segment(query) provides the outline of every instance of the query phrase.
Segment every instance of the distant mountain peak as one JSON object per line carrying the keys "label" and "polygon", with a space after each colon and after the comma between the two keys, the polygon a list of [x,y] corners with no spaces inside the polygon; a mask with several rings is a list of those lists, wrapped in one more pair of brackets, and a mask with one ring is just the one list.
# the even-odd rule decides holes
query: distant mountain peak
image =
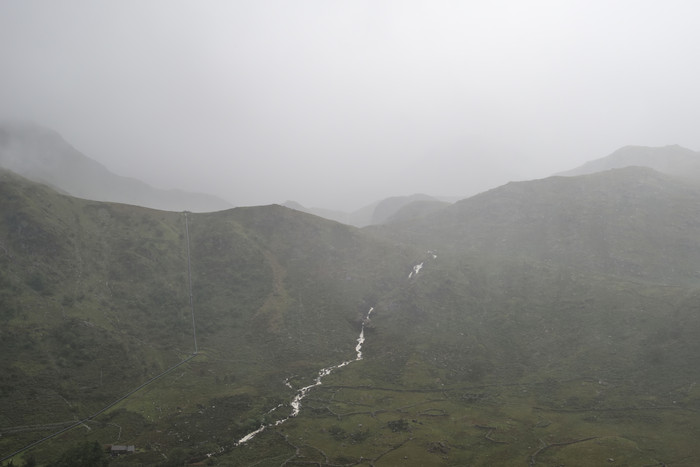
{"label": "distant mountain peak", "polygon": [[[289,200],[281,204],[295,210],[312,214],[342,223],[359,227],[365,227],[371,225],[378,225],[424,214],[439,206],[447,205],[448,203],[426,194],[419,193],[406,196],[394,196],[377,201],[352,212],[344,212],[318,208],[308,208],[295,201]],[[416,204],[415,209],[411,209],[410,206]]]}
{"label": "distant mountain peak", "polygon": [[632,145],[622,147],[606,157],[588,162],[577,168],[556,175],[574,176],[604,171],[616,168],[635,166],[648,167],[666,174],[687,178],[700,179],[700,153],[675,144],[657,147],[636,146]]}
{"label": "distant mountain peak", "polygon": [[163,190],[152,187],[139,180],[114,174],[102,164],[88,157],[70,145],[59,133],[34,123],[5,121],[0,123],[0,166],[31,180],[46,184],[77,197],[101,201],[117,202],[173,211],[213,211],[227,209],[234,206],[225,201],[212,195],[185,192],[180,190]]}

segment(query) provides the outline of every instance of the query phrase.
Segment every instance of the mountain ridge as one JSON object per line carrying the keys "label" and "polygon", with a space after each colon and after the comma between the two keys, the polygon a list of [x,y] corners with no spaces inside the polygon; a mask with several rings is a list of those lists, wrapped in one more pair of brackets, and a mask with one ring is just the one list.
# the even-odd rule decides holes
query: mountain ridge
{"label": "mountain ridge", "polygon": [[[427,243],[429,238],[441,240],[435,248],[458,249],[462,251],[500,251],[500,255],[531,260],[590,267],[601,272],[611,268],[621,275],[628,274],[640,278],[650,274],[666,274],[667,280],[688,279],[695,282],[698,273],[693,261],[700,261],[692,245],[696,234],[700,235],[697,224],[687,220],[699,216],[700,192],[696,184],[643,167],[628,167],[574,177],[555,176],[527,182],[513,182],[463,200],[418,220],[399,223],[387,230],[406,241]],[[687,253],[667,261],[662,251],[655,245],[660,242],[671,242],[686,249]],[[645,265],[632,258],[642,253],[647,261],[654,256],[653,265]],[[676,236],[680,232],[686,232],[689,227],[694,232]],[[655,226],[654,231],[648,230],[647,226]],[[521,249],[517,245],[529,245]]]}
{"label": "mountain ridge", "polygon": [[289,200],[281,205],[300,211],[308,213],[339,222],[361,228],[366,226],[382,224],[388,222],[405,207],[415,203],[424,203],[428,202],[444,204],[450,204],[432,196],[418,193],[411,195],[390,197],[377,201],[352,212],[347,212],[318,208],[308,208],[297,202]]}
{"label": "mountain ridge", "polygon": [[114,174],[101,164],[78,151],[67,142],[56,132],[37,125],[12,122],[0,124],[0,166],[8,169],[40,183],[44,183],[77,197],[102,201],[110,201],[143,206],[166,210],[214,211],[232,208],[231,204],[212,195],[190,193],[180,190],[165,190],[154,188],[139,180]]}
{"label": "mountain ridge", "polygon": [[555,175],[572,176],[588,174],[618,168],[623,168],[629,166],[638,166],[649,167],[665,174],[680,176],[685,178],[700,179],[700,153],[675,144],[658,147],[636,146],[632,145],[623,147],[602,158],[590,161],[576,168]]}
{"label": "mountain ridge", "polygon": [[[50,424],[84,417],[193,353],[193,320],[200,352],[190,362],[88,423],[91,430],[75,429],[32,450],[41,465],[49,465],[64,446],[87,442],[135,444],[139,452],[109,464],[167,465],[204,462],[244,466],[276,458],[350,465],[370,458],[376,465],[514,465],[540,455],[543,462],[571,464],[582,457],[574,445],[542,453],[537,440],[584,440],[597,435],[603,441],[584,445],[594,465],[614,457],[635,465],[700,460],[696,439],[700,393],[697,388],[700,316],[697,312],[700,191],[695,184],[645,168],[634,167],[581,176],[514,182],[442,208],[360,229],[276,205],[239,208],[209,213],[181,213],[74,198],[6,171],[0,171],[0,352],[8,358],[0,361],[0,452],[9,453],[36,440]],[[321,370],[353,359],[361,328],[363,359],[338,369],[315,385]],[[294,393],[309,388],[298,415],[277,426],[276,422],[290,415]],[[186,250],[190,249],[194,321],[189,306]],[[264,425],[270,427],[241,446],[237,442]]]}

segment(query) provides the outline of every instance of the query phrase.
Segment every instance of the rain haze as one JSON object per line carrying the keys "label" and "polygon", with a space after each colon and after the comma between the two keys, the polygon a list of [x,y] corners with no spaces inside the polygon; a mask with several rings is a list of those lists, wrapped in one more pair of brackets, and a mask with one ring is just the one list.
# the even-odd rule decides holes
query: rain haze
{"label": "rain haze", "polygon": [[700,150],[700,61],[700,6],[694,1],[497,1],[489,2],[291,1],[187,2],[177,1],[3,1],[0,5],[0,118],[32,121],[58,131],[72,146],[119,174],[137,178],[158,187],[214,193],[237,205],[258,205],[294,200],[308,206],[352,210],[384,197],[422,193],[438,196],[465,196],[514,180],[544,177],[604,156],[625,145],[663,146],[671,143]]}

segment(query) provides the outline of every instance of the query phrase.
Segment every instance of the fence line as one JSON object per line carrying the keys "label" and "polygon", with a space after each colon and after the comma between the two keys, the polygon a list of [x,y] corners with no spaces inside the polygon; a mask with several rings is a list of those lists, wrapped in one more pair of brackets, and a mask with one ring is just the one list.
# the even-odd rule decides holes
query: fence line
{"label": "fence line", "polygon": [[85,423],[93,419],[116,405],[148,385],[166,375],[197,356],[193,354],[159,374],[153,377],[101,409],[89,416],[73,423],[70,425],[60,430],[30,444],[4,457],[0,458],[0,463],[44,442]]}

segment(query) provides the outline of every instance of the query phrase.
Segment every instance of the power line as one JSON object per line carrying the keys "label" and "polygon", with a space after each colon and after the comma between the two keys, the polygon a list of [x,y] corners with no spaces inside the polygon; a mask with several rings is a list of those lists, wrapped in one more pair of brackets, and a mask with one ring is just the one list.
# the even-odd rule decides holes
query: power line
{"label": "power line", "polygon": [[89,421],[108,410],[120,402],[126,399],[138,391],[169,373],[178,367],[186,363],[196,356],[198,352],[193,301],[190,250],[190,244],[187,212],[185,212],[185,217],[187,256],[189,292],[189,298],[192,317],[194,348],[194,352],[192,355],[145,382],[121,397],[89,416],[73,423],[66,427],[34,442],[4,457],[0,458],[0,463],[13,457],[38,445]]}
{"label": "power line", "polygon": [[192,284],[191,266],[190,251],[190,243],[188,223],[188,214],[185,210],[185,221],[186,233],[187,253],[188,276],[189,286],[189,297],[192,319],[193,332],[194,348],[194,356],[198,353],[196,333],[195,318],[193,301]]}

